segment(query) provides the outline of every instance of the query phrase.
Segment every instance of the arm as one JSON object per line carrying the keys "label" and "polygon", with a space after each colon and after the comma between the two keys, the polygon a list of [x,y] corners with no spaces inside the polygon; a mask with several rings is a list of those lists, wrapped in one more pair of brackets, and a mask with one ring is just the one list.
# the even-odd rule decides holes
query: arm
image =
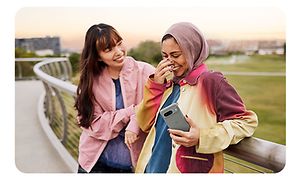
{"label": "arm", "polygon": [[233,87],[222,77],[220,81],[212,86],[216,90],[214,95],[212,95],[212,102],[217,114],[217,124],[211,128],[207,129],[200,129],[200,133],[199,142],[196,148],[197,152],[208,153],[213,153],[221,151],[227,148],[230,144],[235,144],[242,140],[243,138],[248,137],[253,135],[254,131],[258,124],[258,120],[255,113],[246,109],[241,99]]}
{"label": "arm", "polygon": [[155,121],[155,117],[160,105],[161,100],[166,89],[166,82],[167,84],[166,77],[170,74],[171,66],[171,62],[167,59],[165,59],[161,61],[160,62],[157,66],[154,73],[150,76],[149,77],[147,82],[145,86],[144,94],[142,102],[137,106],[137,112],[136,110],[137,115],[138,123],[141,129],[145,132],[149,132],[151,128]]}
{"label": "arm", "polygon": [[161,100],[163,96],[163,94],[166,88],[166,85],[157,83],[152,80],[153,76],[154,75],[151,75],[147,82],[145,86],[143,99],[141,103],[137,106],[136,110],[137,122],[140,128],[145,132],[149,132],[151,128],[154,123],[156,114],[159,108]]}
{"label": "arm", "polygon": [[[148,80],[149,76],[154,73],[155,69],[152,65],[144,62],[137,62],[137,68],[139,69],[138,73],[139,72],[136,76],[138,76],[137,86],[138,86],[136,93],[136,103],[139,104],[143,98],[144,89],[145,85]],[[130,118],[130,120],[127,127],[126,126],[126,131],[130,131],[136,134],[138,134],[141,132],[138,124],[137,121],[136,113],[134,113]]]}
{"label": "arm", "polygon": [[81,128],[85,131],[91,136],[97,139],[105,140],[107,141],[117,136],[120,131],[128,124],[130,118],[134,113],[134,107],[133,105],[129,106],[129,107],[115,111],[105,111],[107,112],[98,113],[94,115],[95,117],[91,125],[91,127],[87,128]]}
{"label": "arm", "polygon": [[[142,99],[144,90],[144,87],[150,75],[154,73],[155,69],[153,66],[147,63],[143,62],[137,62],[136,65],[138,70],[135,75],[137,78],[137,87],[135,97],[135,103],[140,103]],[[141,137],[140,141],[144,141],[143,138],[145,133],[141,131],[137,122],[136,114],[134,113],[130,118],[128,125],[125,130],[126,130],[125,135],[125,143],[130,149],[132,148],[132,144],[136,142]]]}

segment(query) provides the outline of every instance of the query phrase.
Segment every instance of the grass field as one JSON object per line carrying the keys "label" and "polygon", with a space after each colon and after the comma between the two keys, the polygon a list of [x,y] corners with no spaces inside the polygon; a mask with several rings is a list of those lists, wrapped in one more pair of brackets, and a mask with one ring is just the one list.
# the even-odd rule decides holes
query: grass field
{"label": "grass field", "polygon": [[[259,124],[254,136],[263,139],[282,144],[286,143],[286,76],[246,76],[226,75],[226,77],[230,83],[234,86],[242,98],[248,109],[254,110],[257,114],[259,119]],[[210,57],[207,61],[208,66],[212,70],[224,72],[225,71],[258,72],[285,72],[285,56],[280,56],[269,55],[265,56],[236,56],[233,61],[233,56],[221,57]]]}

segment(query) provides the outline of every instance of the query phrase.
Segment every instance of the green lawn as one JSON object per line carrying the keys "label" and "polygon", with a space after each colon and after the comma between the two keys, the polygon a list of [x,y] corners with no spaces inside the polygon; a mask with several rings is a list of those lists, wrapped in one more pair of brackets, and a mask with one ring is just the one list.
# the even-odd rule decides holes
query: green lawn
{"label": "green lawn", "polygon": [[283,56],[268,55],[262,56],[256,55],[252,56],[238,55],[240,56],[236,56],[236,63],[232,64],[223,64],[221,63],[233,61],[233,56],[224,56],[220,57],[212,56],[207,59],[206,63],[207,63],[209,67],[213,68],[214,70],[225,71],[232,71],[253,72],[285,72],[286,68],[285,57]]}
{"label": "green lawn", "polygon": [[286,122],[286,100],[285,77],[269,77],[259,76],[255,77],[251,76],[227,76],[229,81],[237,90],[242,98],[248,109],[250,109],[256,112],[258,116],[259,120],[259,125],[254,135],[254,136],[281,144],[285,144]]}
{"label": "green lawn", "polygon": [[[242,98],[248,109],[254,110],[257,114],[259,119],[259,124],[254,136],[263,139],[282,144],[286,144],[286,76],[280,76],[276,77],[270,76],[242,76],[226,75],[228,80],[236,89]],[[281,56],[250,56],[243,59],[234,64],[225,64],[213,63],[223,60],[230,60],[230,57],[214,57],[209,59],[212,63],[207,63],[210,69],[218,71],[233,71],[274,72],[285,72],[285,57]]]}

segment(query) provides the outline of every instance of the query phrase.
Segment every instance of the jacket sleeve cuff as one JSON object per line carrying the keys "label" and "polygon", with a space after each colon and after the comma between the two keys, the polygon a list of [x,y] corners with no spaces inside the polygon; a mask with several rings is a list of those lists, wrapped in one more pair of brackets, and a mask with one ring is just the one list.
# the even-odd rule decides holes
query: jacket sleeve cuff
{"label": "jacket sleeve cuff", "polygon": [[133,114],[130,118],[130,120],[125,130],[131,131],[132,132],[138,135],[140,133],[140,129],[137,123],[136,118],[136,114]]}
{"label": "jacket sleeve cuff", "polygon": [[208,128],[200,129],[200,133],[199,142],[197,146],[196,147],[196,152],[201,153],[215,153],[223,150],[227,148],[228,147],[230,143],[230,139],[232,138],[232,134],[229,132],[227,132],[223,126],[219,124],[217,124],[216,127],[212,128]]}
{"label": "jacket sleeve cuff", "polygon": [[126,112],[125,112],[127,117],[129,117],[126,119],[130,120],[130,118],[134,113],[135,115],[135,112],[134,105],[132,105],[126,108]]}
{"label": "jacket sleeve cuff", "polygon": [[154,74],[153,74],[151,75],[150,75],[148,80],[146,84],[146,85],[149,89],[154,90],[164,91],[166,88],[167,83],[166,82],[162,84],[158,83],[153,80]]}

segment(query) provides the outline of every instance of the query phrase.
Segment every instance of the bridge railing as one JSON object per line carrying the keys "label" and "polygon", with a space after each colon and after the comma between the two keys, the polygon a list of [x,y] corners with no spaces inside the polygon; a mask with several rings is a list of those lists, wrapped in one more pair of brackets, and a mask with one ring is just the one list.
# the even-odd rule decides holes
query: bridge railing
{"label": "bridge railing", "polygon": [[[78,143],[81,130],[77,125],[75,116],[76,114],[74,107],[77,86],[73,85],[71,82],[72,72],[70,62],[65,58],[52,58],[47,60],[44,60],[34,66],[34,71],[38,78],[42,79],[45,89],[45,93],[40,104],[40,114],[41,122],[44,123],[45,129],[47,129],[46,125],[52,129],[47,132],[49,134],[54,133],[51,137],[54,146],[56,146],[62,157],[74,170],[77,166],[78,148]],[[253,137],[246,138],[236,145],[229,146],[225,151],[225,172],[232,173],[241,173],[245,172],[250,173],[269,173],[281,171],[285,165],[285,146]]]}
{"label": "bridge railing", "polygon": [[36,80],[37,78],[33,70],[34,65],[40,61],[44,60],[44,58],[16,58],[15,61],[15,80]]}

